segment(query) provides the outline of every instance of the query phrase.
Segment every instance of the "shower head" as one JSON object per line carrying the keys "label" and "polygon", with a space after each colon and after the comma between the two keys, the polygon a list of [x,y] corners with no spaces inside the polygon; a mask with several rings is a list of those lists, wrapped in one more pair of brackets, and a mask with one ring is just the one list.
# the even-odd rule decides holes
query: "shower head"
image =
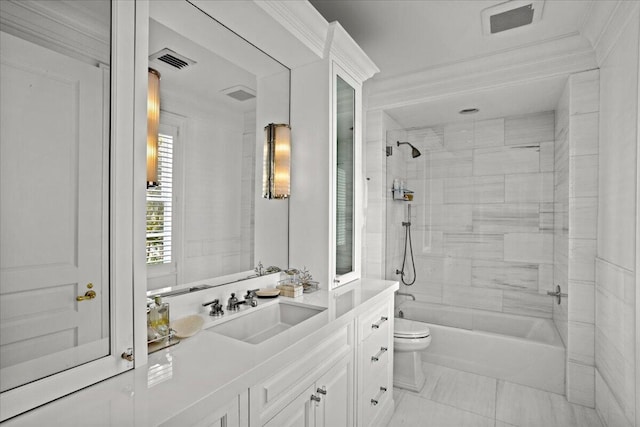
{"label": "shower head", "polygon": [[421,154],[419,150],[409,142],[403,142],[397,141],[397,145],[398,147],[403,144],[405,144],[409,145],[412,149],[412,157],[415,158],[420,156]]}

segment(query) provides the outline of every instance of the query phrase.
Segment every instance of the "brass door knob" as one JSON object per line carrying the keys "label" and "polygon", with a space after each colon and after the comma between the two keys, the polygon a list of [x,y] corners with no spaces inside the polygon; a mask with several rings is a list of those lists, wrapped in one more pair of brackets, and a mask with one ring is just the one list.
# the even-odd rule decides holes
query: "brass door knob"
{"label": "brass door knob", "polygon": [[83,296],[77,296],[76,299],[77,301],[81,301],[93,299],[96,297],[96,292],[92,290],[88,290]]}

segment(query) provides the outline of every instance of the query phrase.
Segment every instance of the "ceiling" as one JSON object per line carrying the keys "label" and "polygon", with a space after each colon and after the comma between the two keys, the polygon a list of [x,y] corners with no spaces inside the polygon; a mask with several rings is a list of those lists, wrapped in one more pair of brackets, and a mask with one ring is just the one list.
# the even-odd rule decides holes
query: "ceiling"
{"label": "ceiling", "polygon": [[[411,81],[411,75],[432,73],[453,67],[472,73],[478,60],[505,53],[535,48],[540,45],[578,37],[583,45],[590,49],[589,41],[580,35],[595,1],[589,0],[545,0],[541,20],[532,24],[497,34],[487,35],[483,34],[481,13],[484,9],[503,3],[494,0],[309,0],[328,22],[337,20],[382,71],[373,78],[373,82]],[[395,107],[385,110],[404,127],[416,127],[456,121],[496,117],[554,109],[567,76],[557,76],[553,78],[531,81],[520,85],[445,97],[428,102]],[[473,116],[459,116],[458,110],[476,106],[481,112]]]}
{"label": "ceiling", "polygon": [[[478,91],[467,94],[450,96],[429,102],[387,109],[386,113],[404,128],[415,128],[472,120],[482,120],[501,117],[523,115],[538,112],[555,110],[558,101],[563,92],[567,79],[564,75],[544,80],[537,80],[514,86],[505,86],[495,89]],[[462,115],[457,112],[467,108],[477,108],[480,112],[470,115]]]}
{"label": "ceiling", "polygon": [[377,65],[381,71],[375,78],[386,78],[420,70],[451,64],[576,34],[580,32],[592,4],[592,0],[545,0],[541,20],[533,24],[493,35],[484,35],[482,29],[481,10],[505,2],[498,0],[311,0],[312,5],[330,22],[337,20]]}
{"label": "ceiling", "polygon": [[256,90],[256,79],[254,75],[198,44],[150,18],[149,23],[149,51],[151,55],[165,48],[169,48],[173,51],[197,62],[193,65],[178,70],[159,61],[150,61],[149,66],[161,72],[161,92],[165,93],[179,94],[184,99],[204,99],[208,102],[220,103],[228,108],[244,111],[255,109],[255,99],[243,102],[239,102],[228,97],[221,92],[230,86],[241,85]]}
{"label": "ceiling", "polygon": [[[179,99],[201,109],[215,106],[241,112],[255,111],[257,99],[238,100],[228,96],[226,92],[232,92],[241,87],[246,93],[257,92],[257,79],[264,76],[269,76],[280,73],[288,73],[288,69],[188,2],[164,1],[152,1],[149,8],[149,66],[161,73],[161,94],[171,94],[172,99]],[[152,57],[166,47],[178,55],[196,62],[179,70]]]}

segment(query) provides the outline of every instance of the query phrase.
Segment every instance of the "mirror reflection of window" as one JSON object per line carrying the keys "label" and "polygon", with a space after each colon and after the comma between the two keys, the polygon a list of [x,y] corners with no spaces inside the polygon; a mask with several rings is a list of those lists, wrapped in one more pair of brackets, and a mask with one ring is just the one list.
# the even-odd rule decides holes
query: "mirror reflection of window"
{"label": "mirror reflection of window", "polygon": [[173,211],[173,158],[174,136],[173,132],[159,132],[158,137],[158,186],[147,188],[146,243],[146,259],[148,265],[157,265],[168,264],[172,263]]}

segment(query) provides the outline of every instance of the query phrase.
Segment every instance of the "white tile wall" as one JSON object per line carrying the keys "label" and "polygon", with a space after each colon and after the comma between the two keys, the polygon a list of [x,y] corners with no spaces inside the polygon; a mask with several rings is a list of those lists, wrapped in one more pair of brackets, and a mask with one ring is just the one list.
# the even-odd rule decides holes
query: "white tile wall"
{"label": "white tile wall", "polygon": [[575,141],[574,150],[574,154],[577,156],[598,154],[598,140],[599,112],[595,112],[591,113],[581,114],[571,117],[574,124],[570,130],[570,137],[572,141]]}
{"label": "white tile wall", "polygon": [[518,145],[535,144],[554,140],[554,123],[555,121],[554,112],[542,112],[544,113],[531,114],[522,116],[510,117],[505,120],[505,145]]}
{"label": "white tile wall", "polygon": [[507,261],[536,263],[553,263],[553,236],[549,234],[533,233],[509,233],[504,235],[504,259]]}
{"label": "white tile wall", "polygon": [[553,173],[535,173],[531,174],[514,174],[505,176],[505,200],[507,203],[522,202],[553,202]]}
{"label": "white tile wall", "polygon": [[[554,161],[554,112],[545,112],[523,116],[457,123],[421,129],[399,130],[388,135],[388,142],[406,138],[424,153],[417,160],[406,156],[387,158],[387,188],[395,177],[405,180],[414,193],[412,227],[413,243],[419,279],[411,290],[420,299],[453,305],[547,317],[551,316],[552,302],[545,292],[552,287],[554,197],[553,169]],[[404,240],[404,228],[400,226],[407,203],[387,200],[387,277],[397,277],[392,273],[401,266]]]}
{"label": "white tile wall", "polygon": [[524,315],[528,316],[548,318],[552,317],[552,307],[549,301],[549,297],[545,295],[541,295],[537,293],[530,293],[511,291],[504,291],[503,296],[503,312],[507,313]]}
{"label": "white tile wall", "polygon": [[502,311],[502,303],[503,291],[492,289],[487,289],[464,286],[447,286],[443,288],[443,303],[455,306],[479,309],[495,311]]}
{"label": "white tile wall", "polygon": [[595,406],[595,368],[592,366],[588,366],[571,362],[568,362],[567,379],[567,397],[570,402],[575,403],[592,408]]}
{"label": "white tile wall", "polygon": [[497,119],[478,121],[474,122],[474,146],[477,148],[483,147],[498,146],[504,145],[505,132],[504,123],[504,118],[499,118]]}
{"label": "white tile wall", "polygon": [[435,151],[430,153],[430,159],[428,167],[431,178],[460,177],[461,176],[471,176],[472,168],[473,150],[460,150],[458,151]]}
{"label": "white tile wall", "polygon": [[540,143],[535,144],[519,146],[507,146],[475,149],[473,155],[473,174],[478,176],[485,175],[508,174],[517,173],[540,172]]}
{"label": "white tile wall", "polygon": [[596,407],[598,414],[603,421],[605,426],[618,427],[633,427],[633,423],[625,417],[623,410],[615,396],[612,394],[609,386],[605,381],[598,370],[595,371],[595,381]]}
{"label": "white tile wall", "polygon": [[554,240],[555,248],[555,280],[569,296],[560,306],[554,305],[554,320],[564,338],[567,349],[567,396],[569,401],[592,407],[595,405],[594,355],[595,339],[595,278],[596,230],[598,195],[598,151],[597,147],[598,91],[598,70],[571,75],[556,111],[555,202],[557,209]]}
{"label": "white tile wall", "polygon": [[490,261],[473,259],[471,284],[476,287],[483,287],[507,290],[529,290],[533,291],[538,289],[538,273],[539,264],[515,263],[510,263],[502,261]]}
{"label": "white tile wall", "polygon": [[465,177],[444,179],[444,203],[451,204],[462,203],[501,203],[505,201],[505,178],[502,174],[497,176]]}
{"label": "white tile wall", "polygon": [[568,293],[571,296],[568,300],[568,308],[569,318],[571,321],[587,323],[591,325],[595,325],[595,287],[592,281],[586,283],[569,280]]}
{"label": "white tile wall", "polygon": [[589,366],[594,366],[594,353],[595,343],[594,324],[572,321],[568,321],[569,338],[568,336],[569,343],[567,351],[568,361]]}
{"label": "white tile wall", "polygon": [[499,260],[503,259],[504,249],[504,235],[500,234],[476,234],[466,233],[462,234],[450,233],[444,233],[443,252],[445,256],[481,259],[492,259]]}
{"label": "white tile wall", "polygon": [[570,280],[589,282],[592,286],[595,279],[595,267],[596,245],[595,239],[570,239],[568,251],[571,261],[568,273]]}

